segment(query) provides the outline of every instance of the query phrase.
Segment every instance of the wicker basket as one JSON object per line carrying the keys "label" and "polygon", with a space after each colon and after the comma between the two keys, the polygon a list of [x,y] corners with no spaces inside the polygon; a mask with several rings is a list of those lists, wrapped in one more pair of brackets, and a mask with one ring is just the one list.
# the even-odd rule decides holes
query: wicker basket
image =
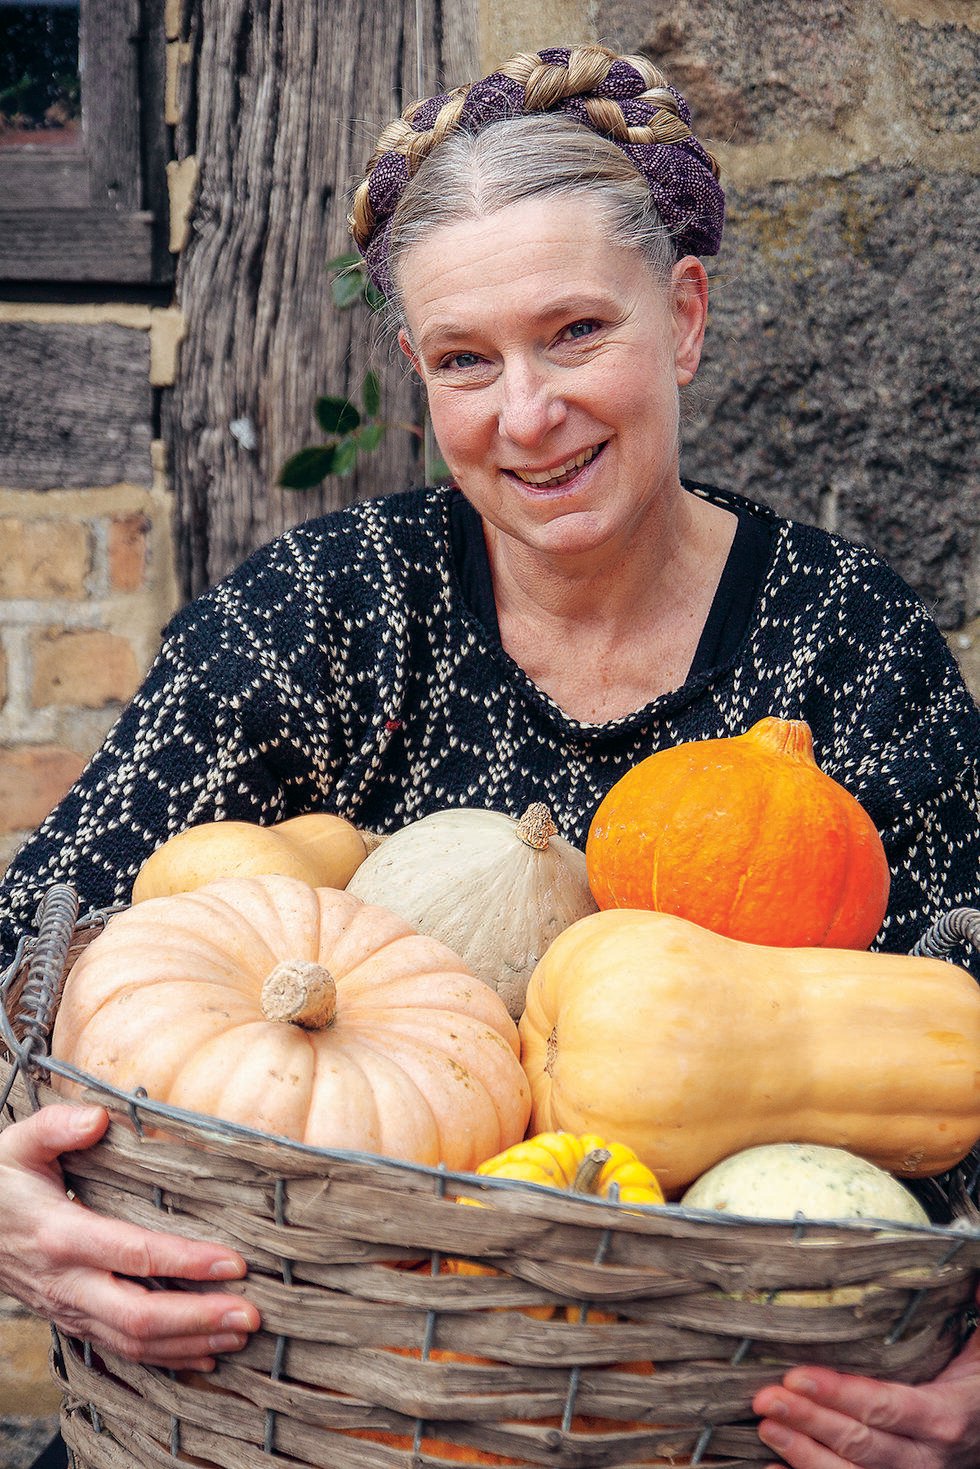
{"label": "wicker basket", "polygon": [[[980,1229],[974,1221],[932,1226],[770,1224],[668,1207],[629,1207],[505,1180],[486,1180],[373,1156],[314,1149],[92,1084],[88,1095],[109,1107],[114,1119],[98,1146],[65,1159],[68,1184],[86,1204],[112,1216],[234,1246],[250,1264],[240,1288],[261,1310],[264,1325],[242,1352],[226,1356],[208,1377],[140,1367],[55,1333],[51,1362],[64,1391],[63,1430],[77,1469],[196,1464],[224,1469],[419,1469],[461,1462],[462,1444],[483,1452],[462,1460],[531,1466],[752,1465],[774,1458],[756,1437],[750,1405],[754,1392],[798,1361],[911,1381],[930,1379],[962,1344],[980,1263]],[[96,913],[77,925],[74,893],[61,886],[42,903],[38,936],[24,944],[0,983],[0,1111],[7,1122],[59,1098],[46,1082],[50,1072],[91,1081],[44,1053],[63,974],[107,917]],[[440,1269],[447,1255],[483,1261],[494,1273],[455,1276]],[[964,935],[953,919],[938,947]],[[486,1208],[460,1208],[455,1196],[479,1198]],[[974,942],[980,915],[966,915]]]}

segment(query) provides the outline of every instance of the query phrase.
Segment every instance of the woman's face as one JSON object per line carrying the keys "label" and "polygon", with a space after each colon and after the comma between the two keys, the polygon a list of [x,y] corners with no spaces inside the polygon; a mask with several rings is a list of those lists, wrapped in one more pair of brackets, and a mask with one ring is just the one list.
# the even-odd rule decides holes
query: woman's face
{"label": "woman's face", "polygon": [[705,276],[699,261],[688,256],[674,268],[672,288],[657,282],[640,253],[609,243],[605,224],[579,195],[528,200],[482,219],[441,227],[405,255],[399,273],[408,329],[400,339],[425,383],[434,432],[455,481],[484,518],[523,545],[550,556],[581,556],[626,543],[678,486],[678,386],[691,381],[698,364],[706,311]]}

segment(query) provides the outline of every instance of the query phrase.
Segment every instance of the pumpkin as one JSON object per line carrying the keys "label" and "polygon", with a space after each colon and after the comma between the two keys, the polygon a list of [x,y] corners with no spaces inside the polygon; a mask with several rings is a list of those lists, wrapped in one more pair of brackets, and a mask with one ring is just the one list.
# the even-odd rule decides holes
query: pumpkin
{"label": "pumpkin", "polygon": [[767,945],[868,948],[886,912],[890,882],[886,856],[877,829],[856,799],[815,764],[811,732],[804,721],[768,717],[737,737],[685,743],[656,753],[633,767],[612,787],[595,812],[586,841],[588,878],[599,908],[641,908],[674,914],[729,937]]}
{"label": "pumpkin", "polygon": [[358,829],[339,815],[322,812],[304,814],[267,827],[243,821],[218,821],[193,825],[161,844],[142,864],[132,889],[132,902],[189,891],[224,877],[247,877],[273,873],[300,879],[313,887],[344,887],[379,839]]}
{"label": "pumpkin", "polygon": [[779,1143],[747,1148],[715,1164],[689,1187],[680,1201],[685,1207],[770,1219],[792,1219],[796,1217],[823,1220],[862,1218],[929,1225],[929,1215],[911,1192],[888,1172],[844,1149],[810,1144]]}
{"label": "pumpkin", "polygon": [[529,1137],[481,1164],[476,1171],[479,1175],[528,1181],[550,1187],[615,1199],[622,1203],[662,1204],[666,1201],[655,1175],[640,1162],[633,1150],[618,1142],[609,1142],[595,1134],[576,1135],[566,1132],[549,1132]]}
{"label": "pumpkin", "polygon": [[443,941],[502,998],[515,1021],[521,1015],[528,976],[552,939],[572,922],[597,908],[589,888],[584,854],[560,837],[546,805],[532,802],[519,821],[501,812],[470,808],[438,811],[393,833],[360,866],[347,887],[359,897],[400,914],[417,929]]}
{"label": "pumpkin", "polygon": [[498,997],[466,971],[455,954],[393,914],[333,888],[313,889],[295,878],[264,876],[220,881],[188,893],[148,900],[112,916],[69,973],[52,1037],[53,1055],[127,1092],[141,1085],[153,1099],[322,1147],[357,1150],[466,1170],[523,1137],[529,1110],[528,1087],[519,1063],[517,1030]]}
{"label": "pumpkin", "polygon": [[960,1162],[980,1136],[980,988],[967,971],[941,960],[847,950],[765,948],[725,938],[673,915],[615,908],[582,919],[555,940],[532,975],[520,1028],[524,1066],[532,1091],[531,1129],[613,1134],[653,1170],[668,1196],[675,1196],[710,1166],[745,1147],[774,1142],[810,1142],[847,1148],[893,1173],[916,1177],[941,1172]]}

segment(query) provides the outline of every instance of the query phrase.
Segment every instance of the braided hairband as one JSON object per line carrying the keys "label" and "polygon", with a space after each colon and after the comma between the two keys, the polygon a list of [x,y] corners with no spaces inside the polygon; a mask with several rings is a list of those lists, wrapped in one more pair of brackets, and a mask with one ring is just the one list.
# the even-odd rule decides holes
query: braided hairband
{"label": "braided hairband", "polygon": [[684,99],[644,57],[621,57],[597,44],[572,48],[550,48],[534,54],[520,54],[486,78],[411,104],[399,119],[385,127],[353,200],[349,223],[352,237],[376,286],[387,296],[392,290],[388,263],[392,217],[403,190],[429,153],[454,131],[477,132],[493,121],[536,113],[566,113],[617,145],[645,179],[658,212],[681,254],[713,255],[719,250],[724,216],[724,194],[719,184],[717,163],[691,132],[691,114]]}

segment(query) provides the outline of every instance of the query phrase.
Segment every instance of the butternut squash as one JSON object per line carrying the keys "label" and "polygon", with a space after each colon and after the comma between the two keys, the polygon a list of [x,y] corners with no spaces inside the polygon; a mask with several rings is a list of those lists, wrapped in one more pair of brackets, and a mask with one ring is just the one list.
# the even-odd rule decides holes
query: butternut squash
{"label": "butternut squash", "polygon": [[522,1060],[532,1088],[531,1131],[595,1132],[624,1142],[653,1171],[670,1198],[719,1160],[750,1146],[776,1142],[808,1142],[846,1148],[894,1174],[923,1177],[953,1167],[980,1138],[980,988],[967,971],[944,961],[850,950],[768,948],[725,938],[672,915],[613,908],[581,919],[554,940],[532,974],[521,1024]]}

